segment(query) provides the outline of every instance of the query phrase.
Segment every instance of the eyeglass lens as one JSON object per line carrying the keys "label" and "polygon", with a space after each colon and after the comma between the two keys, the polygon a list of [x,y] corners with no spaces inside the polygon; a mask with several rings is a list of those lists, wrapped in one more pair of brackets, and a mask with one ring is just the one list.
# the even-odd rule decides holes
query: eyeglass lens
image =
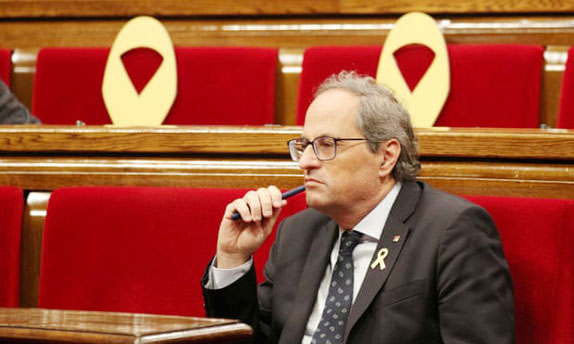
{"label": "eyeglass lens", "polygon": [[293,140],[289,142],[290,153],[293,160],[299,161],[305,150],[309,144],[312,144],[314,152],[319,160],[328,160],[333,159],[336,153],[336,141],[331,137],[319,137],[312,141],[311,142],[305,139],[301,139]]}

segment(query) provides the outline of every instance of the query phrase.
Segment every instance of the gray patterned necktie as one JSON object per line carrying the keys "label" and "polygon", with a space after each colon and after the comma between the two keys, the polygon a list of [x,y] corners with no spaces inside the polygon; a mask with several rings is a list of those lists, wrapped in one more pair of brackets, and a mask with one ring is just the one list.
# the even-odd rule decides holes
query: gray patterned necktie
{"label": "gray patterned necktie", "polygon": [[345,231],[342,236],[337,262],[333,271],[329,287],[329,291],[322,316],[318,326],[312,337],[311,344],[333,344],[342,342],[348,315],[351,308],[353,295],[353,266],[352,251],[358,243],[362,234],[354,231]]}

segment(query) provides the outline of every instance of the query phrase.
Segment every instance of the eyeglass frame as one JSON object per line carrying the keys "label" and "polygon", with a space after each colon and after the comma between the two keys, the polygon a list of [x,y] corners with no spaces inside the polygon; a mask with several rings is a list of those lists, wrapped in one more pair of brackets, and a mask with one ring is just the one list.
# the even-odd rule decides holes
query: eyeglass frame
{"label": "eyeglass frame", "polygon": [[[302,140],[306,142],[305,148],[304,146],[303,151],[310,145],[313,147],[313,151],[317,159],[321,161],[329,161],[334,159],[337,155],[337,142],[342,141],[368,141],[368,138],[337,138],[325,135],[317,137],[311,141],[305,138],[290,139],[287,143],[290,154],[292,160],[296,162],[300,161],[300,156],[299,159],[295,159],[296,155],[296,151],[291,149],[291,145],[297,142]],[[332,139],[334,144],[333,149],[333,157],[326,159],[322,159],[319,155],[318,149],[316,143],[319,139]]]}

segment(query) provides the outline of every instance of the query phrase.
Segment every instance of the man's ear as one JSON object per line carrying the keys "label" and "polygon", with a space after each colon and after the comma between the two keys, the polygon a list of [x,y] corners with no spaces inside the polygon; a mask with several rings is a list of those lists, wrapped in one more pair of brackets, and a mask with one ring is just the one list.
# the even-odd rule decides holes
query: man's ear
{"label": "man's ear", "polygon": [[391,174],[392,171],[397,162],[401,152],[401,148],[400,144],[398,140],[393,138],[386,141],[382,143],[379,147],[379,153],[382,157],[380,166],[379,173],[381,177],[385,177]]}

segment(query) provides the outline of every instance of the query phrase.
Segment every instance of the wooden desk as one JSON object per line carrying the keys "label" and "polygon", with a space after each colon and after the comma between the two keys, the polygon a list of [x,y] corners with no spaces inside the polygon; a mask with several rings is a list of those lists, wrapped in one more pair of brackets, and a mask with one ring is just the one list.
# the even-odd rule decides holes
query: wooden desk
{"label": "wooden desk", "polygon": [[12,343],[16,342],[35,343],[238,343],[251,335],[251,328],[247,325],[234,320],[199,318],[142,314],[54,310],[19,308],[0,308],[0,343]]}

